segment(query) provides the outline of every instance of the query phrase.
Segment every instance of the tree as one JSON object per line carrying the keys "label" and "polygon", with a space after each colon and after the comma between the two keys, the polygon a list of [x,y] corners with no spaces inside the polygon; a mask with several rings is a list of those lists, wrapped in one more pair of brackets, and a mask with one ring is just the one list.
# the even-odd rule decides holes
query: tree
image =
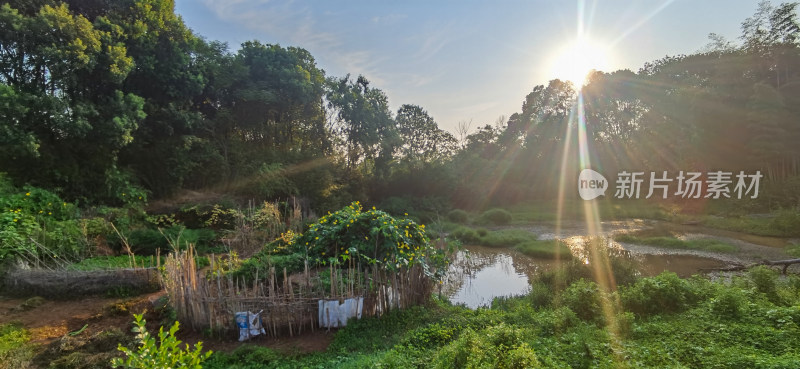
{"label": "tree", "polygon": [[432,117],[419,106],[405,104],[399,108],[396,116],[397,130],[400,137],[401,144],[398,148],[398,155],[401,161],[410,168],[421,168],[443,160],[454,154],[457,148],[457,142],[453,135],[440,129]]}

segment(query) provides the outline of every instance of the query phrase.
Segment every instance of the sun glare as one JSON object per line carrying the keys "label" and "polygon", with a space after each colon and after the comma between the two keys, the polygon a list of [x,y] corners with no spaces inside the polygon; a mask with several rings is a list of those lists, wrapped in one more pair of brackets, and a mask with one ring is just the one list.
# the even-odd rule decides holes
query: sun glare
{"label": "sun glare", "polygon": [[585,82],[588,73],[592,70],[608,70],[609,64],[609,56],[606,48],[601,45],[586,39],[580,39],[572,42],[564,46],[556,55],[552,63],[551,72],[551,77],[571,82],[577,88],[581,87]]}

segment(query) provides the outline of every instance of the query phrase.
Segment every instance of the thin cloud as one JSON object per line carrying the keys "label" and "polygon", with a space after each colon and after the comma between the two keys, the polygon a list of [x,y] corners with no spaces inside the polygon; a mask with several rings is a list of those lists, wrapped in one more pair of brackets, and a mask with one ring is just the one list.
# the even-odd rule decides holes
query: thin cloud
{"label": "thin cloud", "polygon": [[311,8],[296,1],[284,2],[274,2],[266,0],[204,0],[203,4],[222,21],[238,24],[248,29],[255,31],[257,35],[263,35],[270,38],[262,41],[268,43],[285,42],[290,44],[285,46],[296,46],[304,48],[312,52],[322,64],[329,64],[339,70],[354,74],[361,74],[378,84],[386,80],[380,76],[378,65],[381,60],[368,50],[352,50],[352,44],[345,43],[346,35],[332,24],[328,27],[317,19]]}

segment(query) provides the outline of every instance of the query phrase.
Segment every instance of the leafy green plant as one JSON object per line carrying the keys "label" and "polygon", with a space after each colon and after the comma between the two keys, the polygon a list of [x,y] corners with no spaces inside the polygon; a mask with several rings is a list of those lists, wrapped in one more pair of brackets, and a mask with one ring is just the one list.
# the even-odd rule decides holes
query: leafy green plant
{"label": "leafy green plant", "polygon": [[30,361],[33,357],[35,346],[29,345],[30,337],[30,332],[22,327],[22,325],[17,323],[11,323],[7,324],[0,324],[0,368],[28,368]]}
{"label": "leafy green plant", "polygon": [[641,316],[682,311],[696,303],[698,295],[689,282],[678,277],[675,273],[665,272],[655,277],[640,279],[634,284],[620,290],[621,299],[625,309]]}
{"label": "leafy green plant", "polygon": [[486,211],[478,218],[479,223],[485,224],[504,225],[508,224],[512,221],[513,217],[511,213],[504,209],[498,208],[494,208]]}
{"label": "leafy green plant", "polygon": [[134,350],[119,345],[118,350],[124,352],[127,358],[113,358],[110,364],[114,367],[134,368],[167,369],[180,367],[200,369],[202,363],[212,355],[212,351],[202,352],[202,342],[196,343],[191,351],[187,343],[185,350],[180,347],[182,342],[176,338],[175,334],[179,328],[179,322],[175,322],[168,332],[164,332],[163,326],[159,328],[158,341],[150,335],[145,326],[146,322],[143,318],[143,314],[135,314],[135,326],[132,331],[136,333],[136,339],[139,344],[138,349]]}
{"label": "leafy green plant", "polygon": [[432,244],[426,234],[424,225],[419,225],[407,218],[395,218],[387,213],[373,208],[364,212],[359,202],[355,202],[350,205],[320,218],[317,223],[312,224],[307,231],[293,240],[294,249],[306,255],[313,264],[324,265],[332,263],[345,263],[351,260],[359,260],[368,265],[375,264],[392,271],[419,264],[427,274],[437,279],[441,278],[446,270],[447,260],[444,250],[438,249]]}
{"label": "leafy green plant", "polygon": [[467,212],[463,210],[459,209],[454,209],[447,213],[447,219],[452,222],[459,223],[465,223],[469,220],[469,216]]}
{"label": "leafy green plant", "polygon": [[747,275],[754,285],[757,291],[764,294],[769,300],[777,304],[781,302],[778,293],[778,272],[766,266],[762,265],[761,266],[757,266],[748,270]]}
{"label": "leafy green plant", "polygon": [[564,292],[561,297],[561,302],[567,307],[574,311],[579,318],[588,321],[597,321],[602,322],[603,315],[602,312],[602,306],[604,297],[602,292],[596,283],[582,279],[580,279],[569,286]]}

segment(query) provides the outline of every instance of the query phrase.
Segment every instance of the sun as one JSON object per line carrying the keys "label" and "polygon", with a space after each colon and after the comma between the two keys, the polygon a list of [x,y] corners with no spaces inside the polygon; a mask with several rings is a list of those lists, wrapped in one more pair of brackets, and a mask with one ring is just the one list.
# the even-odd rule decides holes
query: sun
{"label": "sun", "polygon": [[593,70],[608,70],[610,59],[607,48],[600,44],[587,39],[579,39],[565,45],[559,51],[553,59],[551,67],[551,76],[565,81],[570,81],[577,89],[584,85],[588,73]]}

